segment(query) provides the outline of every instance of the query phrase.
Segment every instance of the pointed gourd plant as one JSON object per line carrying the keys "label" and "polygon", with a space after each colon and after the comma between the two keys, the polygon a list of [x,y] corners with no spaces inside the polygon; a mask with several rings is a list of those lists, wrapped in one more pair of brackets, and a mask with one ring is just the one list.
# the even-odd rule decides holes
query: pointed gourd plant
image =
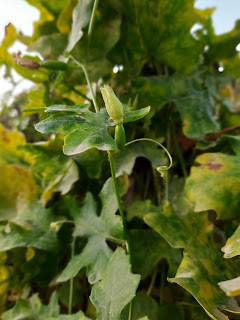
{"label": "pointed gourd plant", "polygon": [[[240,59],[236,48],[240,41],[240,25],[238,20],[230,32],[219,35],[215,34],[211,18],[214,8],[199,10],[195,0],[103,0],[38,1],[24,0],[39,10],[39,21],[35,22],[32,36],[26,36],[11,24],[6,26],[5,35],[0,47],[0,65],[15,88],[14,72],[34,83],[33,87],[19,95],[5,96],[1,104],[0,119],[0,318],[4,320],[172,320],[230,320],[240,317],[239,297],[240,213],[240,136],[239,95]],[[31,53],[11,53],[15,42],[22,42]]]}

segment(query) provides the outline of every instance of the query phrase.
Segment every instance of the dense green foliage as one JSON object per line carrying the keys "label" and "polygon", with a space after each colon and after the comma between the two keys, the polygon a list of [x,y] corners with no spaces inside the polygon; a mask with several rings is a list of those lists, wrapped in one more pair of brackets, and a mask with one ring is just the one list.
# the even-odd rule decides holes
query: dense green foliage
{"label": "dense green foliage", "polygon": [[[0,48],[0,65],[6,69],[6,77],[11,79],[13,70],[35,83],[31,90],[15,96],[12,103],[3,100],[0,130],[0,315],[3,320],[82,320],[87,319],[110,320],[203,320],[207,319],[224,320],[240,317],[240,309],[237,297],[240,293],[239,235],[240,197],[240,136],[239,93],[240,59],[236,47],[240,41],[240,24],[238,20],[232,32],[215,36],[211,18],[214,9],[198,10],[194,8],[194,0],[67,0],[25,0],[40,10],[40,20],[35,23],[32,38],[17,32],[13,24],[6,25],[6,34]],[[119,110],[106,108],[99,89],[106,84],[113,88],[121,102]],[[24,42],[32,56],[10,55],[9,49],[15,41]],[[169,161],[159,144],[163,144],[173,156],[173,166],[167,171]],[[128,143],[141,137],[146,140]],[[190,32],[196,23],[199,29]],[[117,124],[113,121],[117,111]]]}

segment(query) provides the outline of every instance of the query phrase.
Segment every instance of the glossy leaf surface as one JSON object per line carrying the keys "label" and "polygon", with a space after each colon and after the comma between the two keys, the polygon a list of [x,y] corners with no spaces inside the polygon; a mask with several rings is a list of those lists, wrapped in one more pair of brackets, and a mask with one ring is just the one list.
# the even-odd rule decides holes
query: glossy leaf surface
{"label": "glossy leaf surface", "polygon": [[[87,111],[82,113],[82,107],[77,107],[76,111],[70,106],[69,111],[80,112],[80,115],[54,115],[47,119],[37,124],[35,128],[42,133],[60,133],[65,135],[64,153],[67,155],[74,155],[85,151],[94,147],[100,150],[115,150],[116,148],[115,142],[108,131],[108,127],[113,125],[113,121],[109,122],[109,116],[104,108],[98,113]],[[124,120],[126,122],[135,121],[142,118],[150,111],[149,107],[135,111],[131,111],[126,106],[125,112],[126,112]],[[65,111],[69,108],[61,106],[51,106],[47,111]]]}

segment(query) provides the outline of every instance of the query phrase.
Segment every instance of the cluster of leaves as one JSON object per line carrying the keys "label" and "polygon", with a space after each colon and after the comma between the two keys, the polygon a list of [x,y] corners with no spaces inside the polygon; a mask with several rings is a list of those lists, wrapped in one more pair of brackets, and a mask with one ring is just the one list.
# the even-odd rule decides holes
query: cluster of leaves
{"label": "cluster of leaves", "polygon": [[[232,32],[220,35],[214,35],[211,18],[214,9],[199,10],[194,8],[194,0],[104,0],[68,0],[41,1],[25,0],[40,11],[40,19],[34,25],[34,32],[31,38],[17,32],[12,24],[6,25],[6,34],[0,48],[0,65],[6,69],[6,78],[12,79],[12,70],[36,84],[31,90],[17,97],[12,105],[5,104],[1,114],[0,144],[0,314],[3,320],[56,319],[62,320],[97,319],[112,320],[203,319],[228,320],[240,315],[237,297],[240,293],[239,255],[240,173],[240,147],[239,82],[240,58],[235,48],[240,41],[240,24],[238,20]],[[117,151],[113,137],[114,123],[107,114],[99,90],[102,83],[109,83],[124,104],[124,125],[128,141],[142,137],[154,139],[165,144],[173,156],[173,166],[164,181],[155,168],[166,163],[163,153],[156,145],[145,141],[125,147],[121,152]],[[106,151],[111,151],[114,156],[117,179],[124,209],[125,224],[120,216]],[[16,40],[27,45],[28,51],[39,52],[38,56],[26,56],[13,59],[8,50]],[[95,112],[91,93],[85,77],[87,71],[101,111]],[[16,117],[8,117],[8,111],[16,110]],[[223,73],[218,72],[219,66],[225,68]],[[190,31],[196,23],[197,31]]]}

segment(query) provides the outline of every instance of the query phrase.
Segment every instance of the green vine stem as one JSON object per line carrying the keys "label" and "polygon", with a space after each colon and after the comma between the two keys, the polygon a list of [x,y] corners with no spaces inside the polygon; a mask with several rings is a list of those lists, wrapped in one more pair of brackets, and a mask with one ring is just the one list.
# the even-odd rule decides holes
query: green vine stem
{"label": "green vine stem", "polygon": [[[124,227],[124,231],[126,232],[126,224],[123,209],[120,194],[118,185],[115,172],[115,166],[112,151],[107,151],[108,155],[110,164],[111,174],[113,181],[115,192],[117,199],[120,215],[121,215]],[[130,248],[127,240],[124,240],[126,246],[126,250],[129,255],[130,255]]]}
{"label": "green vine stem", "polygon": [[[123,221],[124,229],[125,231],[126,229],[125,221],[124,217],[124,214],[121,201],[119,190],[116,178],[115,172],[115,168],[113,156],[112,151],[108,151],[108,155],[110,164],[111,174],[113,181],[115,192],[117,199],[119,210],[121,216]],[[92,95],[92,97],[96,113],[99,112],[99,108],[97,103],[96,98],[94,93],[90,82],[89,79],[87,71],[84,65],[80,63],[72,56],[71,57],[76,64],[80,66],[83,70],[86,78],[89,89]],[[128,243],[127,240],[125,240],[121,242],[121,244],[125,243],[126,247],[127,253],[130,254],[130,248]],[[121,239],[116,239],[112,237],[110,240],[112,239],[112,241],[116,240],[120,240]]]}
{"label": "green vine stem", "polygon": [[129,304],[129,313],[128,320],[131,320],[132,318],[132,300]]}
{"label": "green vine stem", "polygon": [[159,175],[157,173],[156,169],[152,167],[152,170],[153,180],[155,192],[157,196],[156,199],[157,197],[156,201],[157,199],[157,205],[159,206],[161,202],[161,192],[159,182]]}
{"label": "green vine stem", "polygon": [[178,158],[181,165],[182,170],[184,178],[186,179],[188,175],[187,173],[187,169],[186,168],[184,159],[178,142],[175,129],[174,125],[171,119],[170,123],[171,122],[172,131],[174,143],[175,145]]}
{"label": "green vine stem", "polygon": [[[69,287],[69,299],[68,310],[68,314],[71,315],[72,311],[73,294],[73,277],[71,277]],[[75,248],[75,245],[76,237],[74,237],[72,242],[71,255],[71,260],[74,256]]]}
{"label": "green vine stem", "polygon": [[[94,3],[93,9],[92,12],[90,21],[88,31],[88,35],[90,39],[93,30],[95,18],[98,5],[99,1],[100,0],[95,0]],[[90,43],[90,40],[89,41]]]}
{"label": "green vine stem", "polygon": [[154,284],[155,283],[158,271],[158,266],[156,266],[154,271],[153,274],[149,287],[147,291],[147,295],[151,295],[151,294]]}
{"label": "green vine stem", "polygon": [[121,201],[118,185],[116,178],[115,170],[115,166],[113,156],[112,151],[107,151],[108,155],[110,164],[111,173],[113,181],[115,191],[117,199],[119,210],[121,216],[124,224],[125,226],[124,214]]}
{"label": "green vine stem", "polygon": [[163,303],[164,293],[164,288],[166,273],[166,266],[163,262],[162,266],[161,275],[160,293],[160,304],[162,307]]}
{"label": "green vine stem", "polygon": [[[126,232],[126,226],[124,214],[122,204],[119,190],[115,172],[115,166],[114,162],[113,155],[112,151],[107,151],[108,155],[110,164],[111,173],[113,181],[115,192],[117,199],[119,210],[120,214],[122,218],[124,228],[124,232]],[[128,320],[131,320],[132,318],[132,301],[130,301],[129,306]],[[126,248],[127,253],[130,255],[130,248],[129,244],[127,240],[125,240]]]}
{"label": "green vine stem", "polygon": [[72,91],[73,91],[79,95],[86,100],[90,102],[93,100],[90,99],[85,95],[75,88],[73,86]]}
{"label": "green vine stem", "polygon": [[136,139],[129,142],[125,144],[125,147],[133,143],[143,141],[147,141],[152,142],[158,145],[165,151],[168,156],[169,160],[169,165],[167,166],[160,166],[156,168],[160,173],[162,171],[167,172],[172,166],[172,158],[169,152],[162,144],[155,140],[148,138],[138,138],[140,139]]}
{"label": "green vine stem", "polygon": [[90,80],[88,74],[87,70],[84,64],[80,63],[71,55],[70,54],[71,59],[80,67],[81,67],[84,73],[89,89],[91,93],[93,104],[94,104],[95,112],[99,112],[99,108],[97,103],[95,95],[92,88]]}
{"label": "green vine stem", "polygon": [[[124,234],[126,231],[126,225],[124,217],[124,214],[122,206],[121,199],[117,182],[115,172],[115,166],[112,151],[107,151],[108,155],[110,164],[111,174],[113,181],[115,192],[117,199],[119,211],[122,218],[124,229]],[[72,59],[76,64],[82,68],[86,78],[88,86],[92,96],[92,98],[96,113],[99,112],[99,108],[97,103],[96,98],[91,85],[87,71],[84,65],[80,63],[72,56],[71,57]],[[108,237],[108,239],[112,241],[122,245],[125,244],[127,253],[130,255],[130,247],[128,241],[126,240],[117,239],[113,237]],[[129,313],[128,320],[132,320],[132,300],[129,304]],[[94,11],[94,13],[96,10],[95,3],[97,7],[98,2],[99,1],[95,0],[93,11]]]}
{"label": "green vine stem", "polygon": [[[167,171],[165,181],[165,200],[168,200],[169,192],[169,176]],[[170,127],[168,124],[166,144],[167,150],[171,149],[170,148]]]}

